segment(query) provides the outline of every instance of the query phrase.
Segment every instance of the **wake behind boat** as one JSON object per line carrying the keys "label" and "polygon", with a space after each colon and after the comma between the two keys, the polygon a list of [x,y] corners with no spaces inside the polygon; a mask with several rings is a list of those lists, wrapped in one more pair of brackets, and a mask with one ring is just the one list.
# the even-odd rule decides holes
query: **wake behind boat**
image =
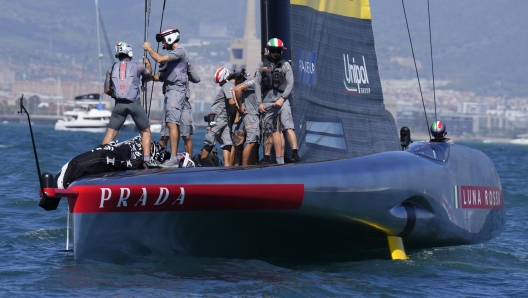
{"label": "wake behind boat", "polygon": [[441,136],[426,142],[405,143],[410,137],[407,131],[399,142],[395,121],[384,105],[375,52],[369,1],[330,0],[320,1],[291,0],[289,5],[279,0],[261,2],[262,38],[279,37],[294,50],[290,52],[295,78],[292,106],[302,163],[265,166],[152,169],[99,173],[77,179],[65,189],[55,188],[50,174],[45,174],[43,206],[54,209],[61,197],[67,198],[73,221],[75,258],[119,262],[131,255],[143,255],[155,251],[204,257],[249,258],[283,257],[292,258],[348,254],[371,249],[388,248],[393,259],[406,259],[404,248],[415,248],[480,243],[496,237],[505,227],[504,199],[498,174],[490,159],[480,151],[449,142]]}

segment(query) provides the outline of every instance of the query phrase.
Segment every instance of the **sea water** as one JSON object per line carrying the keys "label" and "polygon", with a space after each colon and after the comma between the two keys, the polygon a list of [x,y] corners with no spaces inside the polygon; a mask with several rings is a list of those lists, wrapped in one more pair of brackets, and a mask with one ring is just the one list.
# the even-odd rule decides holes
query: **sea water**
{"label": "sea water", "polygon": [[[252,296],[290,297],[369,296],[381,297],[510,296],[528,296],[528,262],[528,184],[525,177],[528,172],[528,146],[504,144],[467,143],[463,144],[483,151],[492,159],[499,173],[505,198],[507,224],[503,234],[484,244],[407,251],[410,261],[392,261],[381,255],[356,261],[323,262],[292,260],[252,260],[197,258],[158,254],[141,257],[124,264],[110,264],[83,260],[74,261],[72,251],[66,251],[66,237],[67,207],[64,199],[57,210],[48,212],[38,207],[39,197],[38,175],[28,126],[20,124],[0,124],[0,293],[4,296],[28,297],[39,296],[53,297],[90,296]],[[56,173],[71,158],[98,145],[103,138],[102,134],[56,131],[51,126],[37,125],[33,127],[41,170]],[[194,139],[195,154],[202,147],[204,131],[198,130]],[[137,134],[129,132],[118,135],[117,140],[129,139]],[[160,135],[153,134],[155,141]]]}

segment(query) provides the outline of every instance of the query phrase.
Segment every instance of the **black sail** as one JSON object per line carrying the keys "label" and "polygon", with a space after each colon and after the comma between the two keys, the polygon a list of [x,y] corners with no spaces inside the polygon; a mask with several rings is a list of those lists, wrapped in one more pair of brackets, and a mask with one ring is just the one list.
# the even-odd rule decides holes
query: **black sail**
{"label": "black sail", "polygon": [[263,16],[262,39],[277,37],[283,39],[288,50],[284,54],[284,58],[290,58],[295,77],[294,91],[291,100],[293,114],[301,158],[305,162],[312,162],[357,157],[387,151],[399,150],[397,130],[393,116],[385,109],[376,56],[369,1],[365,0],[292,0],[286,9],[283,1],[263,0],[261,7]]}

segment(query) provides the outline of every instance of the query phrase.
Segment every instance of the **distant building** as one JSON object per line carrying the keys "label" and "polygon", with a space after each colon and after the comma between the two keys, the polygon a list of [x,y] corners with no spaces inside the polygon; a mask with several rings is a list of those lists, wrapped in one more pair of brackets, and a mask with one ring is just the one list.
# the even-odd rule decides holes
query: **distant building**
{"label": "distant building", "polygon": [[458,107],[457,111],[458,113],[467,114],[486,114],[486,113],[488,109],[488,104],[486,103],[472,102],[460,102],[459,104],[458,102]]}
{"label": "distant building", "polygon": [[248,0],[246,10],[246,18],[245,29],[243,38],[235,38],[231,44],[230,63],[233,69],[238,69],[245,68],[247,73],[253,76],[255,71],[256,70],[261,59],[261,52],[262,52],[260,39],[257,38],[256,31],[256,16],[256,0]]}

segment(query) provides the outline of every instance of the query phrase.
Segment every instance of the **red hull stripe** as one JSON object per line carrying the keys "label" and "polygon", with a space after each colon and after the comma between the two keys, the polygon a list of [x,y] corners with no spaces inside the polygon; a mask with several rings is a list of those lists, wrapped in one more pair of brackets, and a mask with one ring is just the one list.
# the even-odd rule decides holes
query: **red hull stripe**
{"label": "red hull stripe", "polygon": [[144,212],[187,211],[236,210],[298,210],[302,204],[304,195],[304,184],[258,184],[230,185],[206,184],[199,185],[193,184],[191,185],[132,185],[106,186],[102,185],[96,186],[72,186],[68,188],[78,192],[78,197],[70,199],[70,209],[75,213],[102,212]]}

